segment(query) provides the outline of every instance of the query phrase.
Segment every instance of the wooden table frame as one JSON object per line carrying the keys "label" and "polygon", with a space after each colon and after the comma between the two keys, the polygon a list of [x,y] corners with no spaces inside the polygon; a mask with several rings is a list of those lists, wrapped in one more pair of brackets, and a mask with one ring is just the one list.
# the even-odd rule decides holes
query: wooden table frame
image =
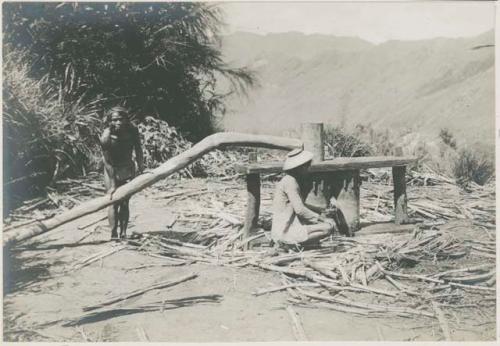
{"label": "wooden table frame", "polygon": [[[392,171],[394,188],[395,224],[403,224],[408,222],[407,207],[406,180],[405,181],[406,166],[416,161],[415,157],[392,157],[370,157],[348,158],[337,158],[312,164],[309,171],[312,175],[325,174],[330,174],[336,172],[343,172],[350,176],[349,189],[354,208],[354,220],[358,220],[356,225],[354,224],[350,226],[355,228],[359,227],[359,190],[360,184],[359,173],[361,169],[392,167]],[[282,173],[283,162],[270,162],[268,163],[250,163],[246,165],[236,165],[237,172],[242,173],[246,175],[247,194],[247,206],[243,237],[245,239],[249,237],[252,231],[257,225],[260,208],[260,174],[267,173]]]}

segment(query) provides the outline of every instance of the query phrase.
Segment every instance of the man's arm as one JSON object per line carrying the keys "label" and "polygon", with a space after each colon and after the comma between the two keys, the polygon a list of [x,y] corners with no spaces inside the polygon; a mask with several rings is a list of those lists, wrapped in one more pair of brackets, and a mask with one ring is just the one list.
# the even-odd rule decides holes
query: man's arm
{"label": "man's arm", "polygon": [[320,214],[325,213],[329,213],[337,210],[338,208],[338,206],[336,198],[332,196],[330,199],[326,208],[323,208],[311,205],[307,203],[304,204],[310,209]]}
{"label": "man's arm", "polygon": [[[313,182],[312,178],[309,176],[304,178],[303,184],[300,185],[300,190],[303,196],[308,196],[315,187],[316,182]],[[307,207],[308,208],[317,213],[320,214],[323,212],[323,208],[318,207],[307,203],[304,200],[304,203]]]}
{"label": "man's arm", "polygon": [[309,209],[303,202],[300,195],[300,191],[299,186],[295,179],[291,178],[292,179],[288,180],[284,186],[285,191],[295,212],[299,218],[299,219],[304,220],[311,223],[317,223],[320,219],[320,215],[317,213]]}
{"label": "man's arm", "polygon": [[312,205],[304,202],[305,206],[310,209],[317,213],[321,213],[325,210],[323,208]]}
{"label": "man's arm", "polygon": [[141,141],[139,132],[137,128],[135,128],[134,133],[134,138],[135,136],[134,143],[135,157],[139,173],[139,174],[143,172],[144,168],[143,152],[142,149]]}
{"label": "man's arm", "polygon": [[103,157],[104,168],[108,176],[110,185],[108,188],[112,193],[116,188],[116,182],[114,168],[112,164],[112,161],[109,149],[110,141],[110,136],[109,132],[105,130],[100,139],[101,149],[102,149]]}

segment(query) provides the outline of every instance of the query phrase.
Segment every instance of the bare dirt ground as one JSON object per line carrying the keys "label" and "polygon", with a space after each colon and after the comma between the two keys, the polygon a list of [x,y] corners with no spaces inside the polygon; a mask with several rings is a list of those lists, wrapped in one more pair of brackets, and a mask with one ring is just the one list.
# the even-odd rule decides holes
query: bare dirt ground
{"label": "bare dirt ground", "polygon": [[[77,229],[105,217],[106,211],[100,211],[21,244],[4,256],[4,340],[9,341],[189,341],[193,342],[224,341],[295,341],[290,316],[285,309],[289,304],[287,292],[283,291],[256,296],[251,293],[265,287],[279,286],[282,282],[279,274],[252,267],[235,267],[196,263],[182,265],[137,267],[165,263],[164,259],[152,257],[128,247],[81,268],[73,265],[99,252],[127,245],[109,242],[109,232],[105,220],[82,230]],[[312,341],[375,340],[443,340],[443,335],[437,320],[431,319],[391,317],[383,318],[366,317],[325,309],[294,306],[294,310],[299,314],[307,339]],[[166,193],[152,187],[134,196],[131,201],[131,226],[129,232],[141,234],[171,231],[166,227],[173,215],[204,201],[200,196],[176,200],[161,198]],[[496,335],[495,322],[495,309],[486,309],[478,319],[478,311],[463,307],[456,310],[456,318],[461,321],[459,330],[450,322],[453,340],[494,340]],[[117,304],[121,309],[96,314],[89,318],[81,319],[83,307],[100,303],[110,298],[166,280],[177,278],[190,273],[197,273],[196,278],[171,287],[152,291]],[[233,203],[244,204],[244,183],[228,184],[225,197],[219,201],[221,210]],[[170,184],[194,190],[222,184],[203,180],[182,180]],[[480,238],[484,236],[483,231],[457,226],[457,235]],[[147,311],[135,308],[139,305],[144,306],[150,302],[170,302],[164,308]],[[264,192],[262,208],[265,216],[270,201]],[[176,222],[173,228],[186,226]],[[87,239],[81,240],[84,235],[91,232]],[[264,190],[270,191],[271,186],[264,186]],[[215,294],[221,299],[211,299]],[[458,266],[464,263],[449,263]]]}

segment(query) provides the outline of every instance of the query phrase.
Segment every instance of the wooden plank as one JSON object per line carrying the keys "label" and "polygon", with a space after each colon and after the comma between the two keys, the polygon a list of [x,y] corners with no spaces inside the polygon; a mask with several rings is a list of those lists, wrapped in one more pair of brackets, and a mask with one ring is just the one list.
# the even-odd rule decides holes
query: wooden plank
{"label": "wooden plank", "polygon": [[417,158],[409,157],[405,158],[397,157],[359,157],[355,158],[336,158],[331,160],[327,160],[320,163],[314,164],[311,167],[311,172],[325,172],[341,170],[356,170],[374,168],[405,166],[415,161]]}
{"label": "wooden plank", "polygon": [[[340,171],[366,169],[373,168],[394,167],[405,166],[416,161],[416,158],[412,157],[400,157],[391,156],[387,157],[367,157],[345,158],[337,158],[311,164],[310,173]],[[235,165],[237,172],[247,174],[274,173],[278,173],[282,172],[283,162],[270,162],[264,163],[242,165]]]}

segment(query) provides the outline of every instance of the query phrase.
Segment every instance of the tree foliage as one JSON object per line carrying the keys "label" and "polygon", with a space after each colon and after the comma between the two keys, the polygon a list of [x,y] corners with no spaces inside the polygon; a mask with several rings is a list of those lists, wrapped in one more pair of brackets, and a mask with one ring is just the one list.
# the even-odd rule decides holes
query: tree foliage
{"label": "tree foliage", "polygon": [[470,182],[474,182],[478,184],[483,185],[490,181],[495,176],[495,167],[494,160],[490,157],[484,151],[467,147],[462,149],[458,153],[458,157],[454,163],[453,172],[458,183],[463,186],[467,186]]}
{"label": "tree foliage", "polygon": [[4,55],[3,64],[3,141],[4,214],[12,205],[41,192],[45,186],[61,178],[82,174],[87,169],[97,167],[99,151],[98,137],[101,130],[101,124],[95,103],[83,103],[80,99],[64,100],[56,90],[50,87],[47,78],[35,79],[28,76],[31,67],[24,61],[25,52],[14,51]]}
{"label": "tree foliage", "polygon": [[328,155],[334,157],[357,157],[368,156],[372,154],[373,150],[371,146],[360,138],[357,134],[348,132],[341,128],[332,126],[326,126],[325,131],[324,138],[326,146],[328,149]]}
{"label": "tree foliage", "polygon": [[[28,51],[29,61],[32,67],[31,76],[37,79],[47,75],[55,87],[66,91],[63,96],[88,100],[99,100],[102,110],[117,104],[126,105],[141,119],[148,115],[156,116],[182,129],[190,140],[198,140],[213,131],[215,118],[224,113],[223,101],[228,92],[241,91],[253,83],[252,75],[248,70],[231,68],[223,61],[220,49],[219,30],[223,24],[221,10],[213,3],[164,3],[3,3],[3,27],[6,50],[21,49]],[[222,75],[231,81],[231,89],[222,92],[217,87],[217,81]]]}
{"label": "tree foliage", "polygon": [[[98,168],[100,157],[98,140],[105,111],[114,105],[123,105],[131,109],[138,122],[152,116],[180,128],[182,135],[195,142],[213,131],[216,118],[224,113],[224,99],[230,92],[243,91],[254,82],[252,74],[245,69],[232,69],[223,60],[220,50],[219,31],[222,25],[222,14],[217,6],[204,3],[102,3],[4,2],[3,7],[3,77],[4,215],[10,207],[44,191],[46,186],[59,179],[78,175]],[[173,139],[162,137],[162,133],[151,133],[160,150]],[[229,80],[229,88],[221,89],[217,84],[224,77]],[[173,151],[163,149],[161,159]],[[162,128],[171,128],[162,122]]]}

